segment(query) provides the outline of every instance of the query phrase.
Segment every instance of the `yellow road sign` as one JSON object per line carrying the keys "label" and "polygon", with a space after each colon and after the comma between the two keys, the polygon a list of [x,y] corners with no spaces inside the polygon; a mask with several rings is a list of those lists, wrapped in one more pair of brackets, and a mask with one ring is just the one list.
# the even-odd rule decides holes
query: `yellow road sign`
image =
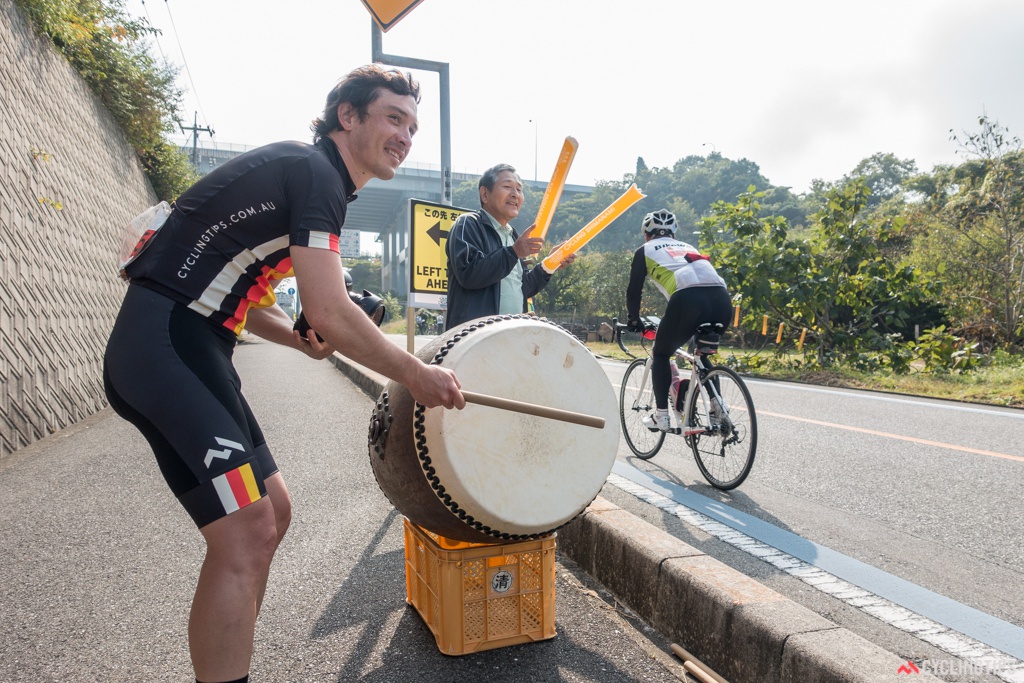
{"label": "yellow road sign", "polygon": [[470,210],[415,199],[411,199],[409,213],[411,222],[410,233],[411,271],[409,280],[411,292],[445,295],[447,291],[447,259],[445,248],[450,230],[458,216]]}
{"label": "yellow road sign", "polygon": [[379,25],[382,31],[386,32],[423,0],[362,0],[363,4],[367,8],[375,22]]}

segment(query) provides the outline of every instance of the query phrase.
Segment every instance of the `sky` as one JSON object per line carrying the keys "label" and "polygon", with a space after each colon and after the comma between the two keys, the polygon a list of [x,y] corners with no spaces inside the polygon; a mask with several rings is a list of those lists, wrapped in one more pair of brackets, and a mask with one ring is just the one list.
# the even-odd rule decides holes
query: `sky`
{"label": "sky", "polygon": [[[753,160],[770,183],[806,193],[813,179],[836,180],[878,151],[914,160],[921,171],[962,160],[949,133],[975,132],[982,113],[1024,138],[1024,3],[1019,0],[861,0],[857,3],[816,0],[747,1],[639,0],[616,2],[593,0],[425,0],[382,36],[384,54],[449,63],[451,87],[452,169],[475,174],[499,162],[512,163],[524,179],[549,179],[566,135],[580,143],[567,183],[589,185],[634,172],[638,156],[650,167],[669,168],[682,157],[717,152],[728,158]],[[326,94],[350,69],[371,61],[371,16],[360,0],[292,0],[286,3],[244,0],[125,0],[125,10],[163,30],[152,51],[180,67],[184,121],[214,128],[213,141],[254,146],[285,139],[310,140],[309,122],[321,112]],[[437,73],[412,70],[422,86],[419,130],[407,163],[440,165],[440,105]]]}

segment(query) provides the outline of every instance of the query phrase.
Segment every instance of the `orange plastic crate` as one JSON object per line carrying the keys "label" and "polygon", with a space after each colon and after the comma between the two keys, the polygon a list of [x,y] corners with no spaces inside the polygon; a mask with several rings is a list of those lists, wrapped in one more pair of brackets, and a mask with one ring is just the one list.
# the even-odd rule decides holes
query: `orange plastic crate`
{"label": "orange plastic crate", "polygon": [[531,541],[495,544],[478,544],[453,541],[424,530],[405,519],[404,526],[407,602],[415,608],[431,631],[442,653],[452,656],[553,638],[556,634],[554,624],[554,580],[555,534]]}

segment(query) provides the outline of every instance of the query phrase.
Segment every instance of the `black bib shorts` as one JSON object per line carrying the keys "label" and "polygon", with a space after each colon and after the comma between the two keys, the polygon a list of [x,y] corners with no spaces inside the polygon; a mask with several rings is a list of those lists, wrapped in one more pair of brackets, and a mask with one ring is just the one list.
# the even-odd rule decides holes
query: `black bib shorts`
{"label": "black bib shorts", "polygon": [[140,285],[130,285],[113,329],[104,358],[104,388],[114,411],[137,427],[151,445],[163,475],[175,496],[200,528],[267,495],[264,479],[279,471],[259,426],[241,392],[241,381],[231,361],[237,335],[187,307]]}

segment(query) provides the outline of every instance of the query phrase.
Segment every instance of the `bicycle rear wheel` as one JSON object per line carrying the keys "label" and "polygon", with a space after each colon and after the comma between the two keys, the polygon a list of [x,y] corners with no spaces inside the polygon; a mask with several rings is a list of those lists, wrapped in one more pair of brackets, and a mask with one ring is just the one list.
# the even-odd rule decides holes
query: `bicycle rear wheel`
{"label": "bicycle rear wheel", "polygon": [[[691,447],[700,471],[712,486],[721,490],[731,490],[740,485],[748,476],[755,458],[757,442],[757,424],[753,403],[747,388],[737,373],[728,367],[718,366],[709,371],[701,384],[700,391],[692,391],[687,401],[691,425],[686,431],[693,430],[693,434],[686,439]],[[713,394],[710,385],[713,381],[718,388],[718,392],[727,408],[724,415],[709,415]]]}
{"label": "bicycle rear wheel", "polygon": [[638,457],[645,460],[654,456],[660,449],[667,433],[660,431],[651,432],[642,422],[643,418],[654,410],[655,406],[652,385],[649,376],[644,384],[645,359],[636,359],[629,365],[624,374],[620,391],[620,421],[626,441],[632,452]]}

